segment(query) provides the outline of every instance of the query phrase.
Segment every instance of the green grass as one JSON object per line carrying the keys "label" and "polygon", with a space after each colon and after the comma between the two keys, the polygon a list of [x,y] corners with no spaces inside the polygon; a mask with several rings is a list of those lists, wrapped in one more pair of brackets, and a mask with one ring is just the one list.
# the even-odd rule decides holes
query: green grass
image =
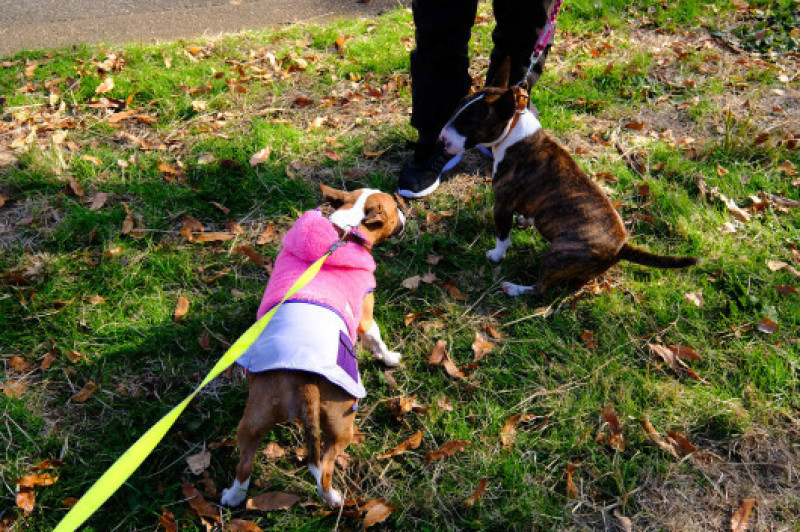
{"label": "green grass", "polygon": [[[498,288],[502,280],[533,284],[545,243],[533,229],[515,229],[507,261],[491,265],[483,254],[493,245],[491,188],[482,178],[459,175],[431,197],[416,203],[404,236],[378,246],[376,318],[390,347],[405,354],[392,389],[382,366],[363,354],[361,369],[367,391],[357,419],[366,441],[349,449],[351,465],[337,470],[335,483],[352,497],[385,498],[397,508],[382,527],[388,530],[600,530],[615,508],[633,519],[637,529],[677,529],[676,514],[696,529],[726,521],[743,496],[759,498],[757,529],[798,529],[800,492],[777,473],[771,481],[747,464],[797,467],[773,453],[797,441],[800,296],[776,292],[776,285],[799,285],[790,270],[770,271],[770,259],[798,265],[790,247],[800,245],[798,209],[765,210],[729,234],[720,230],[731,218],[718,193],[746,207],[760,191],[799,200],[796,182],[779,165],[800,160],[787,142],[799,87],[777,79],[792,61],[779,55],[739,65],[723,45],[700,48],[692,34],[728,26],[730,3],[594,2],[567,2],[545,73],[531,96],[547,129],[571,148],[583,169],[618,178],[604,183],[628,223],[635,244],[660,253],[701,256],[697,268],[665,272],[622,263],[605,277],[611,289],[509,300]],[[22,274],[27,283],[0,284],[0,351],[8,380],[26,380],[22,397],[1,396],[3,453],[0,519],[15,516],[15,481],[43,459],[63,458],[58,483],[36,489],[36,509],[10,526],[12,530],[50,531],[66,512],[62,500],[80,496],[131,443],[191,391],[233,340],[252,323],[268,274],[233,249],[245,244],[274,259],[281,239],[256,246],[256,235],[270,222],[280,236],[300,213],[319,204],[317,182],[350,189],[367,185],[392,191],[403,158],[410,98],[407,43],[413,35],[410,12],[398,8],[373,21],[343,21],[187,42],[20,53],[0,75],[2,138],[12,143],[38,124],[37,142],[14,148],[18,164],[0,168],[0,191],[10,198],[0,212],[0,279]],[[195,400],[146,462],[88,522],[86,530],[150,530],[166,507],[185,531],[204,529],[181,495],[182,480],[196,481],[183,458],[234,434],[246,397],[246,385],[237,377],[221,377]],[[258,457],[252,494],[277,489],[317,501],[311,476],[292,454],[274,463]],[[459,366],[472,363],[471,341],[491,324],[504,338],[470,373],[469,383],[452,379],[426,360],[437,339],[444,339]],[[337,522],[315,506],[280,512],[223,511],[224,516],[252,519],[265,529],[332,530]],[[659,431],[681,431],[703,456],[677,461],[651,444],[636,420],[646,415]],[[703,359],[688,362],[702,380],[676,374],[651,354],[646,343],[690,345]],[[187,213],[215,232],[233,219],[245,230],[232,241],[191,245],[178,234]],[[596,441],[601,409],[610,401],[623,425],[627,448],[619,453]],[[120,99],[155,121],[108,124],[105,110],[86,106],[103,96]],[[230,483],[238,456],[233,447],[214,448],[209,473],[219,490]],[[112,54],[125,59],[111,92],[97,96],[98,66]],[[453,299],[441,284],[423,284],[414,292],[400,286],[403,279],[430,271],[461,289],[467,299]],[[475,76],[481,75],[491,44],[491,18],[475,26]],[[373,458],[423,428],[426,432],[420,449],[386,461]],[[430,409],[395,419],[385,400],[413,395]],[[456,438],[472,442],[465,452],[425,465],[425,454]],[[507,418],[518,413],[537,416],[518,426],[514,446],[506,449],[498,438]],[[668,498],[670,486],[679,483],[693,506],[660,507],[652,483]],[[266,437],[289,449],[302,445],[301,430],[289,425]],[[86,199],[102,191],[110,198],[98,211],[68,191],[68,175],[83,187]],[[53,145],[47,124],[68,116],[75,120],[63,143]],[[143,239],[121,233],[127,205],[145,230]],[[567,462],[577,462],[578,500],[565,497]],[[90,380],[100,388],[86,404],[70,403],[70,397]],[[724,470],[728,507],[706,495]],[[619,157],[615,142],[646,165],[640,176]],[[745,460],[762,431],[772,440],[759,459]],[[472,508],[463,503],[482,478],[488,478],[486,494]],[[173,313],[180,295],[192,302],[185,321],[174,322]],[[266,145],[274,148],[268,162],[252,168],[248,158]],[[755,325],[767,316],[781,325],[773,335],[758,331]],[[701,288],[706,305],[698,309],[683,296]],[[182,168],[183,178],[167,180],[161,163]],[[52,345],[58,357],[49,369],[37,369]],[[16,354],[32,365],[21,374],[9,366]],[[680,42],[686,57],[650,42]],[[466,173],[485,175],[486,163],[469,163]],[[430,310],[411,325],[403,325],[405,315]],[[343,517],[339,527],[359,529],[358,519]],[[425,213],[452,213],[430,226]],[[590,348],[580,336],[590,330],[599,345]],[[635,119],[646,123],[644,132],[623,127]],[[309,107],[292,106],[299,96],[314,101]],[[197,158],[210,151],[215,160],[201,165]],[[636,187],[646,181],[652,194],[644,197]],[[436,267],[425,261],[430,254],[443,256]],[[555,311],[547,317],[533,315],[547,305]],[[197,340],[210,332],[210,352]],[[698,176],[712,193],[701,197]],[[122,131],[148,144],[139,148]],[[385,94],[370,98],[366,85]],[[436,405],[446,396],[453,410]],[[84,356],[70,363],[68,350]],[[742,22],[758,24],[757,13]]]}

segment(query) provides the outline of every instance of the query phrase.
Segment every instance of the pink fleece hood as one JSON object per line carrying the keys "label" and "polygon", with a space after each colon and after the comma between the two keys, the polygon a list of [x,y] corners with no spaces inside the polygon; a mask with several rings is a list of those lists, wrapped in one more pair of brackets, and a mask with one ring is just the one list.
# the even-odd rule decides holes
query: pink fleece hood
{"label": "pink fleece hood", "polygon": [[[327,307],[338,313],[346,323],[351,339],[356,339],[357,326],[360,321],[363,297],[375,288],[374,272],[376,265],[369,251],[357,243],[348,241],[336,249],[326,260],[319,274],[305,287],[293,296],[292,300],[306,301]],[[331,245],[339,239],[339,235],[332,223],[316,209],[304,213],[286,234],[282,242],[283,247],[277,258],[258,311],[258,319],[280,301],[303,272],[330,249]]]}

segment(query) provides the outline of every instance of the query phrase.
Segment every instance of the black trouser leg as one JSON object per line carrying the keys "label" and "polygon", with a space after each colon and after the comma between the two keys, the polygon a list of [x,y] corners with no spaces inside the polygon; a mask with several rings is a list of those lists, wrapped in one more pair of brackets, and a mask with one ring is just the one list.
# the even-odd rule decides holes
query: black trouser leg
{"label": "black trouser leg", "polygon": [[477,10],[478,0],[414,0],[412,6],[415,29],[416,47],[410,56],[411,85],[412,89],[412,108],[411,125],[418,130],[420,147],[431,149],[444,125],[456,109],[460,99],[468,93],[471,83],[469,72],[469,41]]}
{"label": "black trouser leg", "polygon": [[[490,58],[490,64],[486,79],[491,81],[495,72],[505,58],[510,57],[510,67],[509,84],[513,85],[522,80],[527,70],[532,52],[541,31],[547,21],[549,8],[553,5],[554,0],[531,0],[527,1],[505,0],[494,0],[493,4],[494,16],[496,20],[496,27],[492,34],[493,48]],[[542,69],[544,58],[534,67],[533,79],[528,78],[531,85],[537,81]]]}

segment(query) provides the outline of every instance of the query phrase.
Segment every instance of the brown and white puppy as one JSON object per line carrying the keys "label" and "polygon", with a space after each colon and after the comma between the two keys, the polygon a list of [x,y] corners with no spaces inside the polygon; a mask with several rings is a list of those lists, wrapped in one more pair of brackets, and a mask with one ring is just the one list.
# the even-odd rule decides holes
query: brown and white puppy
{"label": "brown and white puppy", "polygon": [[519,213],[526,217],[551,244],[541,263],[539,281],[534,287],[503,283],[503,291],[513,296],[533,291],[540,292],[553,285],[569,285],[577,287],[601,274],[622,259],[648,266],[663,268],[681,268],[697,264],[697,258],[660,256],[638,249],[627,243],[628,237],[623,221],[602,189],[585,174],[564,148],[544,132],[536,116],[527,109],[527,93],[521,87],[503,88],[488,87],[464,98],[458,110],[442,130],[440,138],[449,154],[456,154],[476,145],[491,148],[494,158],[492,184],[494,195],[494,218],[496,229],[496,247],[486,253],[491,261],[500,262],[509,247],[514,213]]}
{"label": "brown and white puppy", "polygon": [[[248,371],[249,395],[237,432],[240,457],[233,485],[222,492],[221,503],[235,507],[245,499],[253,467],[254,456],[266,433],[277,423],[299,420],[305,429],[308,468],[316,479],[318,492],[329,505],[340,506],[343,498],[332,486],[332,476],[336,457],[343,452],[352,439],[357,399],[342,387],[316,372],[316,364],[323,365],[326,359],[320,360],[319,350],[327,352],[331,340],[339,358],[332,366],[338,372],[342,355],[341,334],[348,334],[348,327],[341,315],[317,302],[301,300],[287,302],[276,313],[265,331],[274,325],[280,330],[271,330],[260,350],[273,359],[291,351],[291,357],[309,358],[304,363],[310,371],[291,369],[274,369],[266,371]],[[405,218],[391,195],[370,189],[343,192],[321,185],[323,196],[337,210],[325,220],[321,213],[311,212],[313,223],[322,228],[328,240],[336,241],[336,234],[347,233],[345,240],[354,239],[336,251],[345,250],[343,257],[356,257],[375,266],[368,254],[374,245],[401,231],[405,224]],[[355,313],[351,327],[355,328],[367,349],[378,359],[391,366],[399,365],[401,355],[388,349],[373,318],[374,297],[371,291],[366,294],[358,288],[357,297],[362,297],[360,317]],[[332,290],[334,294],[346,283],[347,275],[373,275],[371,271],[347,274],[349,264],[331,265]],[[284,332],[295,327],[283,313],[283,320],[278,319],[281,311],[291,307],[292,316],[322,317],[300,325],[301,335],[293,337],[294,332]],[[321,344],[326,348],[314,351],[315,340],[308,340],[316,334],[324,337]],[[271,279],[278,279],[281,274],[278,270],[282,262],[279,254]],[[323,332],[328,330],[322,323],[334,322],[333,336]],[[283,334],[290,337],[285,341],[272,341]],[[325,266],[315,279],[325,279]],[[354,385],[364,393],[358,376]],[[301,234],[299,241],[309,240],[308,234]],[[247,362],[243,362],[246,353],[238,362],[247,368]],[[353,229],[359,230],[354,237],[348,232]],[[354,356],[348,345],[345,353]],[[288,257],[283,264],[295,259]]]}

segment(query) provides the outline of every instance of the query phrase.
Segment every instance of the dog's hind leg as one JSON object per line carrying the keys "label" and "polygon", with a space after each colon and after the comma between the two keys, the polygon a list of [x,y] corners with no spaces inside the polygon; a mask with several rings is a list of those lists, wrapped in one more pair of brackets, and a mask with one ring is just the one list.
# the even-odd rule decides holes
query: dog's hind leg
{"label": "dog's hind leg", "polygon": [[558,285],[565,285],[571,288],[577,288],[606,271],[618,261],[613,254],[605,254],[588,244],[565,239],[561,241],[557,239],[551,243],[550,248],[542,259],[539,281],[536,286],[536,292],[543,292],[546,288]]}
{"label": "dog's hind leg", "polygon": [[321,478],[319,479],[318,488],[323,499],[331,506],[341,506],[343,502],[340,492],[332,487],[332,479],[337,457],[343,452],[352,440],[355,412],[352,407],[356,403],[352,401],[336,402],[327,402],[328,407],[322,411],[322,427],[324,447],[322,458]]}
{"label": "dog's hind leg", "polygon": [[513,222],[513,212],[504,207],[504,203],[499,203],[496,197],[494,209],[494,218],[496,234],[496,245],[494,249],[490,250],[486,253],[487,258],[494,262],[498,262],[504,258],[506,252],[510,246],[510,234]]}
{"label": "dog's hind leg", "polygon": [[243,416],[238,426],[237,437],[240,459],[236,469],[236,477],[232,486],[222,491],[221,504],[229,506],[236,506],[245,500],[253,467],[254,456],[266,432],[274,426],[275,420],[272,415],[273,409],[264,409],[263,401],[267,396],[268,390],[264,389],[266,379],[255,375],[251,380],[250,392]]}

